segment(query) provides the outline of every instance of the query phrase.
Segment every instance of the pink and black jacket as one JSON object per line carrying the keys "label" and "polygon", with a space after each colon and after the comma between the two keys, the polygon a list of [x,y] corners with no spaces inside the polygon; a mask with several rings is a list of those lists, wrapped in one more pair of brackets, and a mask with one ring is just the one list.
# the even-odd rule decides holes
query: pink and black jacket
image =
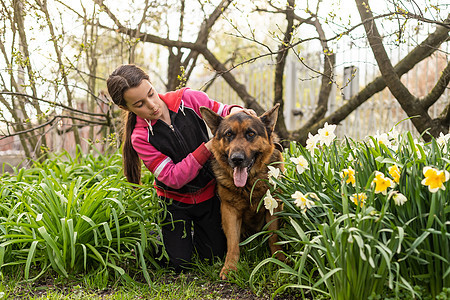
{"label": "pink and black jacket", "polygon": [[201,117],[199,108],[204,105],[222,116],[227,116],[233,106],[225,105],[210,99],[205,93],[184,88],[173,92],[158,95],[168,106],[172,124],[171,126],[160,120],[153,120],[149,122],[137,116],[136,125],[131,137],[133,147],[146,166],[155,176],[155,185],[158,196],[162,198],[170,198],[184,203],[193,204],[202,202],[211,198],[215,195],[215,179],[212,172],[209,159],[211,154],[204,145],[209,139],[206,125]]}

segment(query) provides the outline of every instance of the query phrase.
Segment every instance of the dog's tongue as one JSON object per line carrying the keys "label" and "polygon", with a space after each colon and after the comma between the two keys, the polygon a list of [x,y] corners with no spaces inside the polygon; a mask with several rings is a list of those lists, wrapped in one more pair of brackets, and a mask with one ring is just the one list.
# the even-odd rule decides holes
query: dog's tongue
{"label": "dog's tongue", "polygon": [[234,179],[234,182],[235,186],[240,187],[241,187],[245,186],[247,179],[247,167],[242,168],[236,167],[235,166],[233,175]]}

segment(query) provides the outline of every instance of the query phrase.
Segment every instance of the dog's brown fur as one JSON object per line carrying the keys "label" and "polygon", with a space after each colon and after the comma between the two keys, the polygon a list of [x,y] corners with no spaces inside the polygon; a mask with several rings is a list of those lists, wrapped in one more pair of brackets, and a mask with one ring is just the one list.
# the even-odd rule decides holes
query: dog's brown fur
{"label": "dog's brown fur", "polygon": [[[224,265],[220,274],[221,278],[226,278],[227,273],[231,270],[235,270],[240,255],[239,246],[241,235],[251,234],[260,231],[266,221],[269,225],[269,230],[278,230],[278,220],[265,209],[264,205],[257,209],[260,202],[268,190],[267,181],[263,180],[268,178],[268,165],[275,162],[281,162],[272,166],[284,169],[281,152],[276,148],[273,139],[273,132],[277,117],[279,105],[275,107],[265,113],[259,118],[243,112],[238,112],[223,118],[206,107],[200,107],[201,114],[214,135],[212,142],[212,152],[215,158],[213,162],[213,168],[217,181],[218,192],[221,202],[222,225],[227,239],[227,253]],[[248,169],[247,178],[244,186],[240,187],[235,184],[242,185],[244,181],[238,176],[241,180],[234,179],[234,168]],[[269,239],[269,244],[272,254],[281,249],[278,245],[273,244],[277,241],[277,236],[274,232]],[[283,261],[284,255],[279,251],[276,256]],[[281,204],[275,211],[280,211]]]}

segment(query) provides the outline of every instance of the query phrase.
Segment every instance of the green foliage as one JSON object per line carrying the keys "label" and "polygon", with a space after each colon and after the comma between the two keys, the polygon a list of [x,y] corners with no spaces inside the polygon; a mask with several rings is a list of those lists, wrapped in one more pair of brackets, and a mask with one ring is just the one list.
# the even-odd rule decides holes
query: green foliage
{"label": "green foliage", "polygon": [[[256,294],[263,294],[270,290],[274,296],[286,292],[297,296],[318,299],[449,299],[450,281],[450,238],[449,173],[450,165],[448,135],[423,145],[413,139],[409,132],[395,138],[378,135],[365,142],[357,142],[347,139],[305,148],[293,142],[284,154],[286,171],[278,177],[269,177],[272,187],[269,193],[285,205],[279,216],[283,224],[278,232],[287,260],[283,262],[269,256],[266,244],[269,232],[267,228],[241,243],[242,253],[237,272],[230,274],[229,282],[244,289],[250,284]],[[161,249],[159,221],[161,210],[152,187],[153,175],[147,171],[142,174],[143,187],[127,183],[121,172],[121,158],[119,154],[104,156],[99,153],[82,154],[79,150],[73,158],[66,152],[41,162],[35,162],[31,168],[15,170],[14,174],[3,174],[0,178],[0,263],[2,275],[21,270],[25,279],[29,281],[57,272],[62,279],[82,274],[88,285],[106,287],[112,277],[121,278],[123,282],[132,282],[132,277],[144,278],[152,287],[155,274],[149,274],[149,270],[161,271],[157,262],[167,254]],[[191,272],[198,272],[211,281],[217,281],[222,262],[218,260],[210,264],[198,261]],[[189,281],[174,288],[185,290],[186,297],[197,294],[197,288]],[[163,297],[177,297],[181,292],[175,294],[158,286]]]}
{"label": "green foliage", "polygon": [[66,277],[70,274],[98,272],[108,277],[110,273],[126,280],[131,280],[130,274],[141,273],[149,284],[151,283],[147,268],[152,265],[158,269],[157,259],[165,255],[160,248],[158,218],[162,208],[158,205],[153,188],[140,187],[128,183],[121,172],[121,156],[117,153],[110,156],[104,156],[99,153],[83,155],[79,149],[73,158],[67,153],[52,157],[41,163],[35,162],[31,168],[17,170],[13,175],[5,174],[0,178],[0,265],[2,271],[17,265],[24,266],[24,276],[26,280],[35,280],[47,271],[51,269]]}
{"label": "green foliage", "polygon": [[[271,177],[273,196],[283,203],[284,209],[278,214],[284,223],[278,234],[288,259],[285,263],[272,258],[264,259],[252,272],[250,283],[254,283],[263,266],[269,264],[279,265],[278,273],[290,275],[290,280],[280,285],[275,294],[288,289],[300,289],[303,296],[326,297],[333,299],[376,299],[377,295],[391,294],[393,298],[405,299],[430,295],[433,299],[445,294],[450,285],[450,204],[450,185],[448,180],[450,167],[448,135],[427,144],[417,143],[408,132],[398,136],[378,135],[365,142],[357,142],[346,139],[342,141],[335,140],[328,146],[323,143],[309,151],[293,142],[285,152],[286,171],[278,178]],[[426,293],[419,292],[415,286],[425,286]]]}

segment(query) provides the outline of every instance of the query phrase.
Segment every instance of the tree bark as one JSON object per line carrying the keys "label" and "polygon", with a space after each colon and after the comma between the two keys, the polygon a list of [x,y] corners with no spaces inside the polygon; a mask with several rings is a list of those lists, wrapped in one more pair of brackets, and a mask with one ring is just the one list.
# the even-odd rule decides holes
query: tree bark
{"label": "tree bark", "polygon": [[288,136],[288,132],[286,126],[283,113],[284,113],[284,81],[283,79],[287,56],[289,52],[291,42],[294,30],[294,10],[295,0],[287,0],[287,6],[285,12],[287,22],[286,29],[283,39],[279,46],[278,53],[276,57],[275,73],[274,80],[274,98],[273,105],[280,104],[280,107],[278,111],[278,120],[275,129],[279,136],[283,139]]}

